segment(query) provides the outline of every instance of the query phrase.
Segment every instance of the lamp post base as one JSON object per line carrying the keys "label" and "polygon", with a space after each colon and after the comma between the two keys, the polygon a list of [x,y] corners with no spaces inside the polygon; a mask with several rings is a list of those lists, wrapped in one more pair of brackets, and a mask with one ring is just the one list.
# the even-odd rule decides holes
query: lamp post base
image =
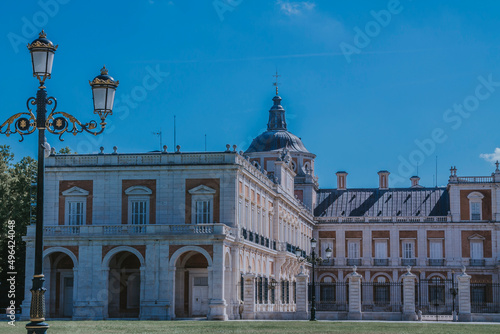
{"label": "lamp post base", "polygon": [[30,320],[31,322],[26,325],[26,329],[28,334],[45,334],[49,326],[45,321],[45,293],[46,289],[43,287],[44,281],[43,275],[35,275],[32,280],[33,284],[31,291],[32,295],[30,311]]}

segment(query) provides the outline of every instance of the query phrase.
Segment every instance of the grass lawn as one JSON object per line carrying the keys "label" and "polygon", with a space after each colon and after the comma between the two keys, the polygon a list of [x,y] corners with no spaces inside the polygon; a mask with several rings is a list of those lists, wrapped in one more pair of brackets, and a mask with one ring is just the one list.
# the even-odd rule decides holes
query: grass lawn
{"label": "grass lawn", "polygon": [[[481,334],[486,333],[500,333],[500,325],[454,323],[450,324],[428,323],[373,322],[326,322],[320,321],[312,323],[307,321],[234,321],[222,322],[200,321],[67,321],[50,321],[50,327],[48,333],[72,334],[87,333],[118,333],[122,334],[155,333],[194,333],[198,334],[219,333],[256,333],[260,334],[273,333],[296,334],[309,333],[422,333],[428,334],[465,333]],[[26,322],[17,322],[15,327],[10,326],[5,322],[0,322],[0,333],[26,333],[25,326]]]}

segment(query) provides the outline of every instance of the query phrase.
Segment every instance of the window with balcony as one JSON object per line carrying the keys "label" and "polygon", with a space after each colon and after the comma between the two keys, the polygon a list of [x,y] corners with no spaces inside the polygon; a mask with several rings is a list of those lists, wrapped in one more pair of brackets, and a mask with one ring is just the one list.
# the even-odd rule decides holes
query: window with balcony
{"label": "window with balcony", "polygon": [[388,264],[388,253],[387,240],[383,239],[385,240],[375,240],[375,252],[374,265],[377,266],[387,266]]}
{"label": "window with balcony", "polygon": [[443,239],[429,239],[429,265],[432,266],[442,266],[444,265],[443,252]]}
{"label": "window with balcony", "polygon": [[485,262],[484,258],[483,249],[484,238],[478,235],[474,235],[469,239],[470,241],[470,265],[473,266],[484,266]]}
{"label": "window with balcony", "polygon": [[347,244],[348,246],[348,252],[347,265],[358,265],[358,267],[361,263],[360,254],[360,240],[348,240]]}
{"label": "window with balcony", "polygon": [[149,216],[150,196],[152,192],[149,188],[142,186],[134,186],[125,190],[125,193],[128,197],[128,223],[134,225],[140,225],[149,224]]}
{"label": "window with balcony", "polygon": [[191,215],[192,223],[198,224],[202,224],[213,223],[213,198],[216,192],[215,190],[204,185],[200,185],[188,191],[191,195]]}
{"label": "window with balcony", "polygon": [[470,219],[471,220],[482,220],[482,201],[484,197],[485,196],[478,192],[472,192],[466,197],[469,199]]}
{"label": "window with balcony", "polygon": [[89,192],[85,190],[78,187],[73,187],[61,193],[65,198],[65,224],[75,226],[83,225],[86,220],[86,207],[87,197],[89,194]]}
{"label": "window with balcony", "polygon": [[403,240],[401,244],[402,246],[402,265],[405,266],[414,266],[416,265],[415,252],[415,241],[413,240]]}

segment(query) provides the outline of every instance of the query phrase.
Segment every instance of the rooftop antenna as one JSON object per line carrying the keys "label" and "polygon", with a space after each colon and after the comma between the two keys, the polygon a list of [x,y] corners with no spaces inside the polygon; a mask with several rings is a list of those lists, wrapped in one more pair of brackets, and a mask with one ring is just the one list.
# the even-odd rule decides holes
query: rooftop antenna
{"label": "rooftop antenna", "polygon": [[438,171],[438,158],[436,154],[436,167],[435,165],[436,173],[435,171],[436,179],[436,188],[438,185],[438,173],[437,175]]}
{"label": "rooftop antenna", "polygon": [[160,150],[161,150],[163,145],[162,138],[162,132],[161,127],[159,132],[153,132],[154,135],[159,136],[160,146]]}
{"label": "rooftop antenna", "polygon": [[176,115],[174,115],[174,149],[176,146]]}
{"label": "rooftop antenna", "polygon": [[416,165],[417,171],[416,172],[416,176],[420,175],[419,174],[418,167],[419,169],[419,164],[417,161],[417,167]]}
{"label": "rooftop antenna", "polygon": [[207,152],[207,136],[205,133],[205,152]]}
{"label": "rooftop antenna", "polygon": [[282,76],[278,74],[277,67],[276,70],[276,74],[272,76],[275,77],[275,83],[274,81],[273,86],[277,87],[276,88],[276,95],[278,95],[278,86],[279,82],[278,81],[278,77]]}

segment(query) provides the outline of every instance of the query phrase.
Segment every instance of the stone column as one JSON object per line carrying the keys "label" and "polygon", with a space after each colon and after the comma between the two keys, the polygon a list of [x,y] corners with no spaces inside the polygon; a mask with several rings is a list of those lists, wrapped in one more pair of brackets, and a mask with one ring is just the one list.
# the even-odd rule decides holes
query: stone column
{"label": "stone column", "polygon": [[244,284],[244,308],[242,316],[243,319],[255,319],[255,275],[249,272],[243,276]]}
{"label": "stone column", "polygon": [[361,282],[362,276],[356,272],[356,267],[355,265],[351,274],[347,275],[349,282],[349,305],[348,320],[362,320],[361,303]]}
{"label": "stone column", "polygon": [[226,311],[227,304],[224,298],[224,265],[223,261],[224,257],[224,252],[223,244],[218,243],[213,245],[214,250],[212,266],[208,268],[209,282],[211,286],[209,293],[209,307],[210,309],[208,317],[209,320],[229,320]]}
{"label": "stone column", "polygon": [[295,276],[296,280],[296,305],[295,320],[304,320],[308,319],[308,275],[304,274],[302,266],[301,265],[301,270],[299,274]]}
{"label": "stone column", "polygon": [[402,275],[403,293],[403,303],[402,320],[413,321],[417,320],[417,316],[415,310],[415,282],[418,277],[410,272],[411,268],[409,265],[407,268],[407,273]]}
{"label": "stone column", "polygon": [[471,307],[470,288],[470,284],[471,276],[465,273],[465,266],[464,266],[461,274],[457,275],[458,289],[458,321],[463,322],[471,322]]}

